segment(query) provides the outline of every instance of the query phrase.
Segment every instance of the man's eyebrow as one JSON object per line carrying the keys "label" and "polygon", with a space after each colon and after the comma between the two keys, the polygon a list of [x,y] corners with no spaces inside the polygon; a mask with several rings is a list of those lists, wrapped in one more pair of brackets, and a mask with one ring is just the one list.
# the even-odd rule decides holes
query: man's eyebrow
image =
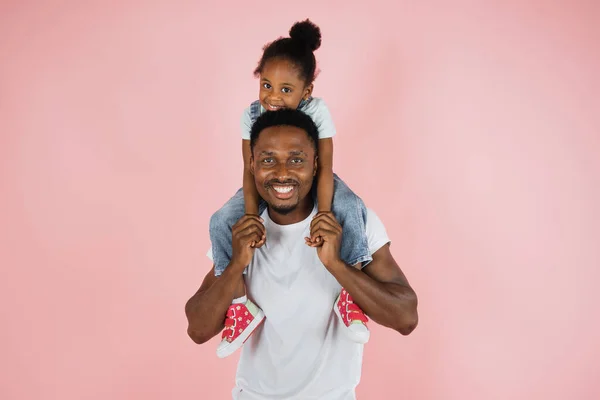
{"label": "man's eyebrow", "polygon": [[299,156],[301,155],[306,157],[307,155],[304,151],[298,150],[296,151],[290,151],[288,154],[292,156]]}
{"label": "man's eyebrow", "polygon": [[275,153],[271,151],[261,151],[259,154],[259,156],[271,156]]}

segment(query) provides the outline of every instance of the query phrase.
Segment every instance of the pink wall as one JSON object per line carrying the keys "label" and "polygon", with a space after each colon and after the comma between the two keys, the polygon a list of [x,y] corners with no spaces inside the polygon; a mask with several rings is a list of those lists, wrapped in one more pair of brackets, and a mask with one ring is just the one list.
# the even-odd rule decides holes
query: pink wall
{"label": "pink wall", "polygon": [[382,218],[393,240],[392,250],[420,295],[421,325],[408,339],[376,327],[366,350],[363,380],[358,392],[361,399],[502,400],[563,399],[590,400],[600,398],[597,361],[600,356],[597,289],[600,278],[600,119],[599,115],[600,9],[597,2],[518,1],[398,2],[322,5],[321,1],[279,2],[274,10],[254,2],[208,7],[199,2],[144,2],[49,2],[3,1],[0,5],[0,362],[0,398],[80,400],[227,399],[238,358],[218,360],[214,354],[217,341],[198,347],[187,338],[183,305],[210,266],[206,258],[208,217],[240,185],[241,169],[238,123],[241,111],[256,95],[259,86],[251,74],[264,43],[285,33],[294,21],[309,16],[323,28],[323,45],[317,54],[322,71],[315,93],[327,99],[340,133],[336,140],[336,169]]}

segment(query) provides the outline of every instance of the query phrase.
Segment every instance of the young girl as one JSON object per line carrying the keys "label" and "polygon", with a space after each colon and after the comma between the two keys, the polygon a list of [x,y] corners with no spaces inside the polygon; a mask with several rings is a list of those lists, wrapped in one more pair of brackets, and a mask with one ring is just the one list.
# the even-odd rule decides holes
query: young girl
{"label": "young girl", "polygon": [[[231,227],[245,214],[260,215],[267,206],[258,195],[250,169],[250,128],[260,113],[286,108],[299,109],[311,117],[319,129],[317,188],[317,201],[318,211],[332,211],[343,228],[341,258],[345,263],[361,268],[372,260],[368,247],[365,230],[366,212],[364,203],[332,172],[333,154],[333,137],[336,133],[329,111],[322,99],[312,97],[313,85],[316,75],[316,62],[313,52],[319,48],[321,43],[320,29],[310,21],[294,23],[289,33],[290,37],[277,39],[264,47],[264,52],[254,73],[260,80],[259,100],[252,103],[244,112],[242,118],[242,147],[244,164],[243,187],[218,211],[211,217],[210,229],[215,275],[219,276],[229,264],[232,253]],[[263,311],[245,295],[245,288],[243,284],[236,291],[236,296],[226,315],[222,340],[217,349],[217,356],[225,357],[231,354],[243,344],[265,317]],[[348,292],[342,289],[333,307],[351,341],[366,343],[370,334],[366,326],[367,318],[361,309],[352,300]],[[320,237],[312,237],[306,240],[308,245],[319,245]]]}

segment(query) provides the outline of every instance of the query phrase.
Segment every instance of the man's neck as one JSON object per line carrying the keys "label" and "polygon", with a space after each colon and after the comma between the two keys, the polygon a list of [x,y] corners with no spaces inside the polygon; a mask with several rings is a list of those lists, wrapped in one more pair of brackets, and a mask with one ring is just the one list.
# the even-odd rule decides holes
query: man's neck
{"label": "man's neck", "polygon": [[268,207],[269,218],[277,225],[288,225],[300,222],[304,220],[309,216],[312,211],[314,207],[314,202],[311,197],[307,197],[306,201],[302,202],[294,209],[288,213],[283,214],[278,212],[271,207]]}

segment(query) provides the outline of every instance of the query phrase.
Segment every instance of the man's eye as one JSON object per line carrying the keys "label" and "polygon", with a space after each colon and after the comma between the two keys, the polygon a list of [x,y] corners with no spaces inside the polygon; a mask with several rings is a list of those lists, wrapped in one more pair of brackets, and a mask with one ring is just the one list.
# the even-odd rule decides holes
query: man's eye
{"label": "man's eye", "polygon": [[299,164],[303,162],[303,159],[299,158],[295,158],[290,161],[294,164]]}
{"label": "man's eye", "polygon": [[274,162],[273,158],[266,158],[261,161],[266,164],[270,164],[270,163]]}
{"label": "man's eye", "polygon": [[266,89],[271,89],[271,85],[268,83],[263,83],[263,87]]}
{"label": "man's eye", "polygon": [[280,90],[284,93],[290,93],[293,91],[289,88],[287,88],[285,87]]}

